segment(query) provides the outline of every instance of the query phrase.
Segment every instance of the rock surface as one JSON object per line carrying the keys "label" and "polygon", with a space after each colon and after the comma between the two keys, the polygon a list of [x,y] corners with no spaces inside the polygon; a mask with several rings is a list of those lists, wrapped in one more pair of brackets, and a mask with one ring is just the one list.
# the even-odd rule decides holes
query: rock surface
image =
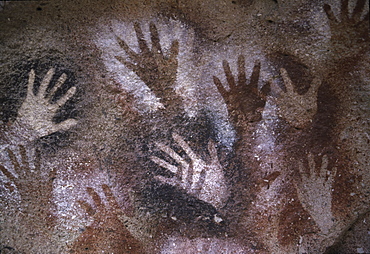
{"label": "rock surface", "polygon": [[56,0],[52,1],[1,1],[0,6],[0,106],[0,253],[370,253],[370,218],[369,125],[370,107],[369,0],[266,0],[156,1],[80,0],[71,2]]}

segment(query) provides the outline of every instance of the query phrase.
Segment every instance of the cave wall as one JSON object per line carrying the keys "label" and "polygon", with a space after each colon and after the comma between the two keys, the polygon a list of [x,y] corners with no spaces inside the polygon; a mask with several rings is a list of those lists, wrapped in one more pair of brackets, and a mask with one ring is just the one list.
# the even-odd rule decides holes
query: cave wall
{"label": "cave wall", "polygon": [[57,0],[53,1],[1,1],[0,6],[0,101],[1,140],[0,147],[0,253],[370,253],[370,242],[369,114],[370,71],[369,52],[369,1],[363,0],[269,0],[155,1],[81,0],[72,2]]}

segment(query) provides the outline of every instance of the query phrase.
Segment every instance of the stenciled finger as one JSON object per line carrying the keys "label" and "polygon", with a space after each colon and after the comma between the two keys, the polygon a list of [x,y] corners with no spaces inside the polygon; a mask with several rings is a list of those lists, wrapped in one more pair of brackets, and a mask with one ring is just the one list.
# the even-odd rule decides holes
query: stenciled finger
{"label": "stenciled finger", "polygon": [[172,62],[176,62],[177,64],[177,57],[179,53],[179,42],[176,40],[172,42],[170,50],[170,54],[169,58],[171,61]]}
{"label": "stenciled finger", "polygon": [[80,206],[81,208],[85,210],[85,211],[89,216],[93,216],[94,215],[96,211],[95,210],[90,204],[85,201],[79,200],[77,200],[77,202]]}
{"label": "stenciled finger", "polygon": [[48,96],[46,97],[49,98],[53,97],[58,89],[63,85],[67,78],[67,76],[64,72],[59,78],[55,85],[51,90]]}
{"label": "stenciled finger", "polygon": [[138,42],[139,48],[140,49],[142,53],[149,53],[149,49],[147,44],[144,38],[144,37],[140,24],[137,22],[135,22],[134,25],[134,27],[136,34]]}
{"label": "stenciled finger", "polygon": [[215,85],[216,85],[217,89],[223,98],[226,99],[228,94],[228,93],[222,84],[220,80],[220,79],[215,76],[213,76],[213,80]]}
{"label": "stenciled finger", "polygon": [[28,171],[30,170],[28,157],[27,154],[25,147],[23,145],[19,145],[19,149],[20,153],[22,166],[24,171]]}
{"label": "stenciled finger", "polygon": [[11,149],[7,148],[6,150],[9,157],[16,173],[19,174],[21,171],[21,167],[14,153]]}
{"label": "stenciled finger", "polygon": [[[116,36],[117,41],[120,46],[125,52],[128,56],[128,57],[132,59],[132,60],[137,62],[138,61],[138,57],[137,53],[132,50],[127,44],[125,41],[120,38],[121,37]],[[117,56],[116,57],[117,59]]]}
{"label": "stenciled finger", "polygon": [[269,82],[271,89],[273,98],[278,97],[276,98],[283,97],[285,96],[285,92],[279,85],[276,79],[272,78],[270,78]]}
{"label": "stenciled finger", "polygon": [[216,146],[214,141],[210,140],[209,139],[208,145],[208,149],[211,159],[212,162],[217,162],[217,163],[219,162]]}
{"label": "stenciled finger", "polygon": [[229,63],[225,60],[222,62],[223,66],[223,67],[228,84],[230,88],[230,90],[234,90],[236,87],[236,85],[235,80],[230,67]]}
{"label": "stenciled finger", "polygon": [[152,45],[152,52],[156,54],[162,54],[162,50],[161,48],[159,34],[157,29],[154,23],[151,22],[150,25],[150,30]]}
{"label": "stenciled finger", "polygon": [[28,84],[27,91],[27,97],[32,96],[34,96],[33,91],[35,79],[35,72],[32,68],[29,74]]}
{"label": "stenciled finger", "polygon": [[309,153],[308,156],[308,163],[310,171],[310,176],[313,177],[315,176],[315,172],[316,168],[314,167],[316,167],[314,157],[312,153]]}
{"label": "stenciled finger", "polygon": [[66,131],[73,127],[74,126],[76,126],[78,122],[77,120],[71,118],[57,124],[53,124],[51,129],[50,130],[48,135],[55,132],[62,131]]}
{"label": "stenciled finger", "polygon": [[330,172],[330,174],[328,178],[328,181],[330,185],[333,183],[337,172],[337,167],[333,167]]}
{"label": "stenciled finger", "polygon": [[349,20],[349,15],[348,6],[349,0],[342,0],[341,3],[341,13],[340,18],[341,16],[341,22],[347,22],[345,21]]}
{"label": "stenciled finger", "polygon": [[204,185],[205,180],[206,176],[206,174],[208,174],[205,169],[204,169],[199,172],[200,173],[193,174],[193,178],[191,186],[191,192],[196,195],[200,195],[199,194]]}
{"label": "stenciled finger", "polygon": [[320,177],[324,179],[327,175],[328,163],[328,159],[327,155],[323,155],[321,164],[320,173]]}
{"label": "stenciled finger", "polygon": [[325,4],[323,8],[324,8],[324,10],[326,13],[329,20],[334,22],[338,23],[338,21],[335,15],[332,10],[330,5],[326,4]]}
{"label": "stenciled finger", "polygon": [[298,163],[298,167],[300,174],[301,176],[302,174],[302,176],[306,174],[306,169],[304,165],[300,160]]}
{"label": "stenciled finger", "polygon": [[311,84],[311,86],[308,93],[309,93],[310,96],[316,96],[318,92],[318,90],[321,85],[321,78],[315,77]]}
{"label": "stenciled finger", "polygon": [[168,184],[172,186],[178,186],[179,184],[179,182],[174,178],[168,178],[160,175],[156,175],[155,177],[154,175],[154,178],[164,184]]}
{"label": "stenciled finger", "polygon": [[271,90],[271,81],[267,81],[263,86],[261,89],[261,92],[259,93],[259,97],[263,99],[265,101],[267,100],[267,96],[270,94]]}
{"label": "stenciled finger", "polygon": [[54,74],[55,70],[54,68],[51,68],[46,74],[41,83],[39,89],[37,96],[41,99],[45,98],[45,93],[48,86],[49,85],[52,78]]}
{"label": "stenciled finger", "polygon": [[240,55],[238,58],[238,84],[240,85],[244,85],[246,84],[246,80],[245,63],[245,59],[243,55]]}
{"label": "stenciled finger", "polygon": [[116,59],[123,64],[129,69],[133,71],[137,71],[139,68],[139,66],[132,63],[128,61],[124,58],[120,56],[115,56]]}
{"label": "stenciled finger", "polygon": [[35,169],[36,171],[40,171],[41,167],[41,153],[39,149],[36,149],[35,152],[35,156],[34,156],[35,158],[34,163]]}
{"label": "stenciled finger", "polygon": [[194,153],[190,147],[181,136],[176,133],[173,133],[172,135],[174,140],[177,142],[190,158],[192,161],[198,160],[198,156]]}
{"label": "stenciled finger", "polygon": [[181,173],[181,183],[182,187],[186,189],[189,185],[190,186],[191,177],[193,172],[192,171],[192,167],[188,166],[187,167],[183,167]]}
{"label": "stenciled finger", "polygon": [[74,86],[70,88],[56,103],[59,107],[61,107],[69,100],[73,97],[76,92],[77,88]]}
{"label": "stenciled finger", "polygon": [[102,202],[101,198],[93,188],[89,187],[86,188],[89,195],[90,195],[94,202],[97,208],[102,208],[104,206]]}
{"label": "stenciled finger", "polygon": [[167,162],[166,161],[155,156],[152,156],[150,157],[153,162],[162,167],[170,171],[175,174],[177,174],[178,170],[178,167],[175,166]]}
{"label": "stenciled finger", "polygon": [[253,89],[258,90],[258,83],[260,74],[260,70],[261,66],[260,62],[256,62],[254,66],[252,74],[250,78],[250,84],[249,84]]}
{"label": "stenciled finger", "polygon": [[294,88],[291,80],[288,73],[285,68],[281,68],[280,70],[281,74],[282,77],[287,91],[287,93],[291,94],[294,93]]}
{"label": "stenciled finger", "polygon": [[117,212],[119,212],[121,209],[111,189],[108,185],[104,184],[103,183],[102,188],[104,193],[111,208],[112,208]]}
{"label": "stenciled finger", "polygon": [[157,147],[161,149],[162,151],[166,153],[173,158],[176,162],[180,164],[184,167],[188,167],[188,163],[178,154],[172,149],[169,147],[161,143],[155,143]]}
{"label": "stenciled finger", "polygon": [[9,179],[14,182],[16,179],[16,177],[11,173],[2,165],[0,163],[0,171]]}
{"label": "stenciled finger", "polygon": [[367,0],[357,0],[356,6],[355,7],[353,11],[353,15],[352,19],[356,21],[360,21],[362,13],[364,9],[365,4]]}
{"label": "stenciled finger", "polygon": [[293,183],[297,192],[299,200],[303,201],[304,199],[304,184],[303,180],[294,180]]}
{"label": "stenciled finger", "polygon": [[203,167],[198,165],[194,167],[193,168],[191,186],[192,186],[191,189],[198,189],[198,187],[202,187],[199,184],[200,181],[203,174],[207,174],[206,173],[205,171],[206,167]]}

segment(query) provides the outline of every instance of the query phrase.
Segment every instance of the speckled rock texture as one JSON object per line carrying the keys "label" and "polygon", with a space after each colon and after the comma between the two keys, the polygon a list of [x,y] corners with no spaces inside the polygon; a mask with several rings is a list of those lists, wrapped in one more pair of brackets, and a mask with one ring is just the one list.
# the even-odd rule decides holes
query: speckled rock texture
{"label": "speckled rock texture", "polygon": [[369,1],[365,0],[159,0],[155,1],[135,0],[79,0],[73,1],[56,0],[52,1],[0,1],[0,253],[303,253],[370,253],[370,217],[369,126],[370,106]]}

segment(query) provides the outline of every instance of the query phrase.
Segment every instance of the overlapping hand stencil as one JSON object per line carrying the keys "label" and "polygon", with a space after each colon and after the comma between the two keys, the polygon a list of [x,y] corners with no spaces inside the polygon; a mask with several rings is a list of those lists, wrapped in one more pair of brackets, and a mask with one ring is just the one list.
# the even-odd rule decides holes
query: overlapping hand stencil
{"label": "overlapping hand stencil", "polygon": [[47,73],[41,83],[36,96],[33,91],[35,79],[35,73],[33,69],[30,72],[28,82],[27,96],[18,112],[18,114],[15,123],[25,128],[28,133],[27,135],[31,141],[41,137],[46,136],[55,132],[68,130],[78,122],[74,119],[68,119],[60,123],[54,123],[53,119],[56,113],[68,100],[72,98],[76,91],[76,87],[72,87],[59,99],[54,103],[51,102],[52,98],[65,81],[67,77],[64,73],[61,75],[56,83],[49,93],[47,93],[47,89],[55,71],[52,67]]}
{"label": "overlapping hand stencil", "polygon": [[257,121],[261,119],[261,112],[266,102],[266,97],[269,92],[270,88],[269,84],[264,85],[264,86],[260,92],[258,88],[258,83],[260,72],[260,63],[255,64],[249,83],[248,84],[245,72],[245,61],[244,56],[239,56],[238,61],[238,79],[236,82],[232,73],[228,62],[223,60],[223,66],[229,88],[229,91],[223,86],[219,78],[215,76],[213,78],[215,85],[222,96],[227,106],[229,115],[231,119],[236,127],[243,126],[247,123]]}
{"label": "overlapping hand stencil", "polygon": [[48,171],[46,175],[42,172],[41,165],[41,158],[40,153],[37,149],[34,154],[33,167],[30,164],[32,157],[29,158],[25,147],[19,144],[19,149],[20,161],[17,159],[16,152],[8,148],[6,150],[16,174],[15,175],[7,168],[0,164],[0,171],[13,183],[7,185],[10,191],[14,191],[12,184],[14,184],[22,200],[21,204],[22,212],[33,222],[37,223],[46,229],[45,222],[47,226],[53,223],[52,212],[53,181],[56,176],[56,171],[55,169]]}
{"label": "overlapping hand stencil", "polygon": [[168,54],[164,54],[161,45],[158,31],[156,27],[153,23],[150,23],[151,44],[152,48],[149,48],[148,44],[145,40],[140,24],[136,22],[134,25],[140,51],[138,54],[128,46],[125,41],[117,37],[118,43],[127,55],[129,59],[121,56],[116,56],[117,59],[129,69],[136,73],[136,74],[155,94],[159,98],[166,108],[170,106],[170,102],[178,98],[178,96],[173,89],[173,86],[176,80],[177,74],[178,62],[179,44],[177,40],[173,41]]}
{"label": "overlapping hand stencil", "polygon": [[280,70],[286,89],[286,93],[278,87],[276,102],[279,111],[279,115],[285,119],[289,124],[297,128],[302,128],[306,126],[309,122],[312,122],[312,120],[317,111],[317,96],[318,90],[321,84],[321,79],[315,77],[311,84],[310,88],[303,96],[294,91],[293,83],[289,76],[288,72],[282,67]]}
{"label": "overlapping hand stencil", "polygon": [[329,19],[332,36],[331,37],[332,46],[335,54],[334,58],[341,57],[354,57],[359,55],[359,53],[364,52],[369,46],[369,10],[364,14],[363,18],[361,18],[365,10],[365,6],[366,0],[357,0],[356,5],[351,16],[348,8],[349,0],[341,0],[341,12],[339,16],[340,20],[338,20],[334,14],[330,5],[326,4],[324,5],[324,9]]}
{"label": "overlapping hand stencil", "polygon": [[92,187],[87,187],[86,189],[88,193],[91,197],[94,202],[94,207],[95,205],[96,209],[86,201],[82,200],[78,200],[79,205],[84,209],[89,216],[98,218],[95,220],[101,220],[100,216],[105,216],[108,212],[111,213],[117,217],[119,213],[121,213],[122,212],[110,189],[107,185],[102,185],[102,188],[106,197],[108,198],[109,208],[102,202],[101,198],[97,193]]}
{"label": "overlapping hand stencil", "polygon": [[80,253],[79,251],[83,250],[88,253],[94,253],[102,251],[105,251],[117,253],[142,253],[142,250],[139,241],[134,238],[126,227],[131,226],[124,223],[131,219],[124,214],[110,188],[105,183],[102,187],[109,206],[106,206],[99,195],[93,188],[89,187],[86,188],[93,201],[93,206],[86,201],[80,200],[77,201],[81,207],[85,210],[87,214],[93,218],[93,222],[81,235],[74,244],[73,249]]}
{"label": "overlapping hand stencil", "polygon": [[11,149],[7,148],[6,150],[9,157],[14,168],[14,170],[17,176],[13,174],[6,168],[2,165],[0,165],[0,169],[7,178],[13,182],[22,197],[26,197],[30,195],[34,195],[38,197],[40,192],[52,193],[52,181],[55,177],[56,171],[55,169],[48,172],[48,180],[43,184],[47,185],[37,185],[38,180],[42,179],[41,164],[41,158],[40,153],[37,149],[35,152],[35,158],[33,162],[34,168],[30,167],[29,159],[27,155],[26,149],[23,145],[19,145],[19,153],[21,158],[21,162],[19,162],[15,153]]}
{"label": "overlapping hand stencil", "polygon": [[301,177],[301,181],[297,181],[296,185],[298,196],[304,208],[308,211],[319,227],[323,234],[327,234],[333,225],[333,216],[331,211],[332,205],[332,186],[336,173],[336,169],[334,166],[331,171],[328,171],[328,159],[327,155],[322,155],[321,167],[316,166],[313,154],[309,153],[308,156],[308,167],[309,173],[302,162],[299,162],[299,169]]}
{"label": "overlapping hand stencil", "polygon": [[169,163],[166,161],[155,156],[150,157],[153,162],[175,174],[177,177],[169,178],[161,176],[155,176],[160,181],[184,189],[187,193],[213,205],[214,207],[219,208],[223,207],[227,199],[229,194],[224,176],[223,170],[218,158],[217,150],[213,141],[209,141],[208,148],[210,159],[208,163],[203,160],[197,155],[193,151],[180,135],[173,133],[173,138],[176,142],[185,152],[191,161],[190,163],[168,146],[161,143],[156,143],[156,146],[176,161],[180,166],[178,167]]}

